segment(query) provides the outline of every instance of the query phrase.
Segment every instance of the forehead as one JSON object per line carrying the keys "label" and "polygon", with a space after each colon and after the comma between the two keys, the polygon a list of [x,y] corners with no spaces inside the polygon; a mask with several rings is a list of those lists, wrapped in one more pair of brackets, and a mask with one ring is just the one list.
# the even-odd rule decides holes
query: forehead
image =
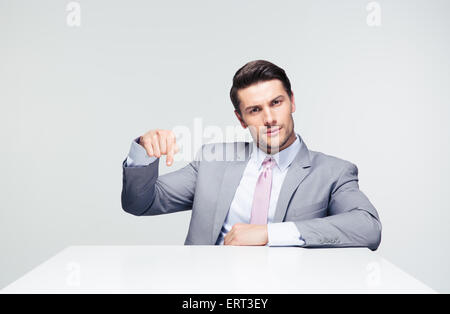
{"label": "forehead", "polygon": [[272,100],[280,95],[285,95],[286,93],[280,80],[275,79],[269,81],[259,82],[238,91],[238,96],[243,108],[248,106],[261,105],[266,103]]}

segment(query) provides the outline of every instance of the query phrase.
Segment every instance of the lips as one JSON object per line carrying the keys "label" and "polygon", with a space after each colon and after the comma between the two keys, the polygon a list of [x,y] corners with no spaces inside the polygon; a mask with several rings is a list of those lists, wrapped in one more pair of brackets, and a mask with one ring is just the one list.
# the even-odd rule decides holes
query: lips
{"label": "lips", "polygon": [[275,127],[268,129],[266,132],[267,136],[273,136],[279,133],[281,129],[281,127]]}

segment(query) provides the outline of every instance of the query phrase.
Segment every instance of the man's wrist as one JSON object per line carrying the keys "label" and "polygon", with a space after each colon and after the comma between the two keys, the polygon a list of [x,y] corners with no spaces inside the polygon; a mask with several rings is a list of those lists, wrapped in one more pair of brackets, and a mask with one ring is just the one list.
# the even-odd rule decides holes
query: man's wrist
{"label": "man's wrist", "polygon": [[145,149],[142,145],[138,144],[140,143],[140,137],[137,137],[132,141],[128,156],[127,157],[126,166],[128,167],[147,166],[157,160],[158,159],[154,156],[149,157]]}
{"label": "man's wrist", "polygon": [[306,243],[302,238],[300,233],[294,222],[282,222],[278,223],[270,223],[267,225],[268,235],[268,246],[302,246]]}

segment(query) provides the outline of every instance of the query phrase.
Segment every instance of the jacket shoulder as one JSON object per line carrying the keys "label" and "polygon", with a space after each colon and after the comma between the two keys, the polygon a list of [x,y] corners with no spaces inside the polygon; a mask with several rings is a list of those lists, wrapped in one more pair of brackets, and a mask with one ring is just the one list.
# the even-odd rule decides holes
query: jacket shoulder
{"label": "jacket shoulder", "polygon": [[312,167],[319,168],[326,170],[332,173],[340,173],[346,169],[355,169],[357,172],[357,166],[350,161],[341,158],[316,151],[310,151],[310,158]]}

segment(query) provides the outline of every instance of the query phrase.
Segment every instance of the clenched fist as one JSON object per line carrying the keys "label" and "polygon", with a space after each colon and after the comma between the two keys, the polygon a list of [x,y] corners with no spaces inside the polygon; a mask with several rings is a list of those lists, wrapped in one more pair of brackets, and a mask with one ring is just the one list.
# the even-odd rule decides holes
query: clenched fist
{"label": "clenched fist", "polygon": [[237,223],[232,226],[230,231],[225,235],[224,241],[224,245],[238,245],[263,246],[268,243],[268,229],[267,225],[247,224],[241,223]]}
{"label": "clenched fist", "polygon": [[149,157],[154,156],[158,158],[162,156],[162,155],[166,155],[166,162],[167,166],[171,166],[173,163],[173,157],[179,150],[179,149],[176,143],[176,139],[175,134],[170,130],[166,130],[157,129],[149,131],[140,137],[140,145],[144,147]]}

